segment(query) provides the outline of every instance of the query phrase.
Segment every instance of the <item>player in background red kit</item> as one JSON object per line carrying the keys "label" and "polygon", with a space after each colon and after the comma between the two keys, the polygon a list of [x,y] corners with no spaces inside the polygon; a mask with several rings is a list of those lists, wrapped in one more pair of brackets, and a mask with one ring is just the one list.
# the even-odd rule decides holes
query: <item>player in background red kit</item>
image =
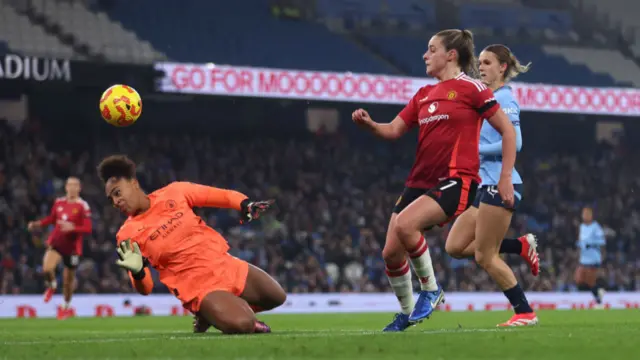
{"label": "player in background red kit", "polygon": [[[419,126],[419,138],[415,161],[406,183],[406,188],[396,204],[390,221],[383,253],[388,279],[403,309],[383,331],[400,331],[430,316],[439,303],[444,301],[443,291],[436,281],[427,244],[422,232],[436,225],[444,225],[467,209],[473,201],[479,182],[479,134],[484,117],[502,136],[503,171],[498,186],[499,193],[505,204],[513,204],[514,196],[511,174],[516,159],[516,132],[508,117],[500,108],[491,90],[481,82],[469,76],[478,73],[472,33],[466,30],[451,29],[439,32],[430,39],[427,52],[423,56],[427,74],[437,79],[439,83],[422,87],[393,121],[385,124],[375,122],[365,110],[359,109],[352,114],[353,121],[366,128],[379,137],[390,140],[398,139],[412,127]],[[407,252],[421,284],[421,292],[414,306],[410,267],[406,257]]]}
{"label": "player in background red kit", "polygon": [[61,261],[64,265],[63,278],[63,289],[64,301],[63,310],[59,315],[63,318],[71,315],[69,308],[74,289],[75,273],[83,248],[83,237],[92,232],[91,211],[88,203],[80,197],[81,183],[77,177],[68,177],[65,187],[66,196],[56,199],[48,216],[39,220],[29,222],[28,231],[34,231],[50,225],[55,225],[47,240],[47,248],[43,261],[43,272],[47,289],[44,294],[44,302],[48,304],[57,288],[55,269]]}
{"label": "player in background red kit", "polygon": [[105,184],[105,193],[113,206],[129,216],[116,235],[120,259],[116,264],[129,271],[133,287],[143,295],[149,294],[154,286],[147,264],[158,270],[160,281],[195,315],[194,332],[205,332],[211,325],[227,334],[267,333],[271,331],[269,327],[256,319],[255,312],[273,309],[286,301],[286,294],[280,285],[264,271],[244,261],[230,255],[227,241],[192,211],[193,207],[211,207],[235,209],[242,213],[242,223],[254,220],[272,204],[268,201],[252,201],[239,192],[185,182],[174,182],[148,195],[142,190],[135,176],[135,164],[125,156],[112,156],[103,160],[98,168],[99,176]]}

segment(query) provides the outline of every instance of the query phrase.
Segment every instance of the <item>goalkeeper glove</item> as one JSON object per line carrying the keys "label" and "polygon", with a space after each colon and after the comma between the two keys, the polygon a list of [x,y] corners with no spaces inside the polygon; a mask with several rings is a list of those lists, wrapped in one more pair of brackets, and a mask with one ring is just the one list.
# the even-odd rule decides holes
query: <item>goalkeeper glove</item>
{"label": "goalkeeper glove", "polygon": [[138,244],[135,241],[131,247],[131,241],[132,240],[128,239],[120,243],[120,246],[116,250],[120,259],[116,261],[117,265],[131,272],[134,277],[135,278],[141,274],[144,274],[143,270],[144,270],[145,263]]}
{"label": "goalkeeper glove", "polygon": [[244,199],[241,204],[241,211],[242,215],[240,221],[241,225],[256,219],[265,211],[269,209],[274,202],[274,200],[258,201],[254,202],[248,199]]}

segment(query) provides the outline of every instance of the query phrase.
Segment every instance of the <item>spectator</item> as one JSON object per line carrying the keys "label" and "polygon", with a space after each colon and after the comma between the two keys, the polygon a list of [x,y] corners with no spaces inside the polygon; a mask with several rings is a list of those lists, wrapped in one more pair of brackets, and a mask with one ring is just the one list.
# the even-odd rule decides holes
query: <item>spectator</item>
{"label": "spectator", "polygon": [[[93,166],[101,156],[117,151],[131,154],[139,164],[139,178],[145,189],[151,191],[178,179],[236,189],[257,197],[275,197],[278,209],[254,224],[240,227],[235,211],[199,208],[198,213],[229,240],[233,254],[263,268],[271,274],[290,292],[368,292],[389,290],[380,253],[389,214],[410,164],[411,149],[405,144],[390,146],[365,141],[354,147],[342,138],[298,138],[283,142],[254,138],[231,142],[212,141],[207,135],[195,136],[130,135],[117,141],[101,137],[92,151],[52,151],[37,127],[25,126],[20,132],[0,123],[0,293],[40,293],[43,289],[40,265],[46,233],[32,237],[25,230],[27,221],[47,213],[66,176],[73,174],[83,178],[83,196],[94,210],[94,233],[85,239],[85,255],[78,269],[78,291],[86,293],[132,292],[126,275],[115,266],[115,234],[124,219],[105,200]],[[575,244],[580,206],[588,203],[596,208],[596,217],[606,228],[609,237],[606,262],[602,276],[610,290],[640,290],[639,246],[634,242],[640,230],[640,200],[633,196],[640,182],[633,155],[625,154],[625,161],[611,148],[601,147],[593,154],[533,156],[525,151],[518,164],[525,180],[525,200],[512,225],[512,235],[533,231],[539,235],[543,269],[539,277],[533,278],[525,264],[517,257],[508,259],[520,280],[529,291],[575,291],[572,276],[577,260]],[[495,285],[473,261],[451,259],[442,251],[448,229],[437,229],[428,233],[436,274],[447,291],[496,291]],[[155,292],[167,292],[161,284]]]}

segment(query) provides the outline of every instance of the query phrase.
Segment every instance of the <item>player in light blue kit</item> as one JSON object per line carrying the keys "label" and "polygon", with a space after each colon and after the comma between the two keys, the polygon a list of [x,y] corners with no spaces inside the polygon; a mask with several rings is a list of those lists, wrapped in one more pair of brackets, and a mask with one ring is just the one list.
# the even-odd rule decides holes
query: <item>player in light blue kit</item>
{"label": "player in light blue kit", "polygon": [[575,274],[575,281],[577,286],[580,291],[591,291],[598,305],[602,305],[602,298],[604,294],[604,289],[597,285],[597,280],[598,270],[603,261],[604,250],[606,243],[604,232],[600,224],[593,219],[593,209],[585,206],[582,210],[582,222],[579,228],[579,239],[577,243],[580,253],[579,265]]}
{"label": "player in light blue kit", "polygon": [[[501,177],[502,165],[501,153],[502,137],[484,120],[480,134],[480,154],[481,158],[480,173],[482,182],[477,192],[474,203],[455,222],[447,239],[445,247],[448,254],[456,258],[463,258],[474,256],[477,263],[489,273],[503,291],[513,307],[515,314],[510,320],[497,326],[521,326],[538,324],[538,320],[512,270],[500,257],[498,253],[513,253],[521,255],[528,263],[534,275],[538,275],[539,265],[536,239],[533,234],[527,234],[517,239],[503,239],[508,230],[513,214],[522,197],[522,179],[514,168],[511,174],[511,181],[514,186],[515,203],[513,207],[508,208],[503,204],[498,190]],[[482,81],[492,89],[496,99],[510,119],[516,130],[516,145],[519,152],[522,146],[522,138],[519,119],[520,109],[511,89],[506,83],[519,74],[528,71],[528,66],[521,65],[509,48],[503,45],[491,45],[484,49],[479,56],[479,68]]]}

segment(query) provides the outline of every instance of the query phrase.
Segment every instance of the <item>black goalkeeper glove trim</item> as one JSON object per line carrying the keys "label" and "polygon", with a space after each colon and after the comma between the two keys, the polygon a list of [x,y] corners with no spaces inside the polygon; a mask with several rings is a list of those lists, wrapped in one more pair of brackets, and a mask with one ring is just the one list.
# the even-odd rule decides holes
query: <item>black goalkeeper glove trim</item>
{"label": "black goalkeeper glove trim", "polygon": [[248,198],[242,201],[240,205],[241,205],[241,211],[243,214],[243,215],[248,213],[249,211],[249,206],[252,201]]}
{"label": "black goalkeeper glove trim", "polygon": [[147,258],[143,258],[143,266],[139,272],[138,273],[134,273],[130,271],[131,274],[134,279],[139,281],[144,279],[146,276],[145,268],[147,267],[149,263]]}

